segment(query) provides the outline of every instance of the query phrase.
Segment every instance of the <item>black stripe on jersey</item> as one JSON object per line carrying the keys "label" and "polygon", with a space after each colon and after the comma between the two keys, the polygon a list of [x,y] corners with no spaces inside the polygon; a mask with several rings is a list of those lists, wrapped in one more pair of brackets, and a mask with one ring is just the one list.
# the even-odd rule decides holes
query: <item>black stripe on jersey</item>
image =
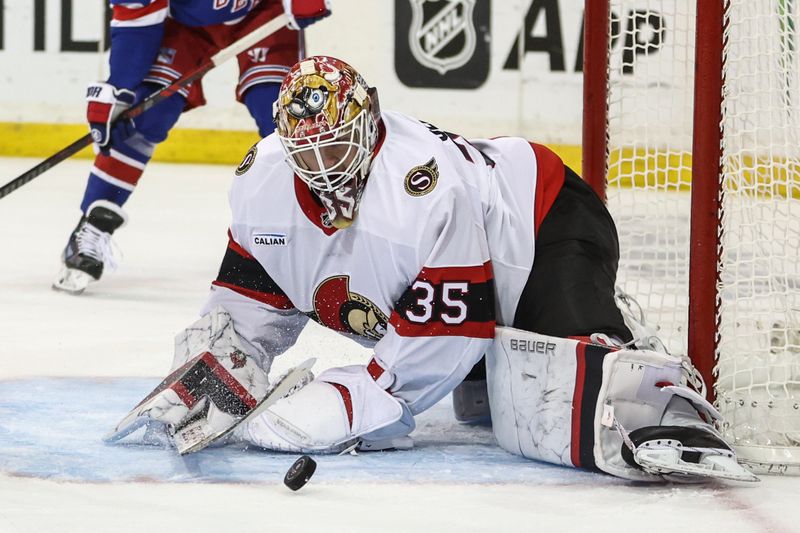
{"label": "black stripe on jersey", "polygon": [[[457,300],[464,303],[466,307],[464,322],[495,322],[494,284],[492,280],[480,283],[467,283],[467,289],[465,293],[459,290],[450,289],[450,300]],[[416,316],[421,316],[425,312],[424,305],[420,302],[427,297],[427,289],[408,287],[395,305],[395,309],[402,317],[407,317],[406,310]],[[434,292],[434,296],[431,302],[431,310],[432,319],[443,315],[456,319],[460,318],[460,308],[454,307],[445,303],[443,297],[444,283],[431,283]]]}
{"label": "black stripe on jersey", "polygon": [[433,268],[425,268],[411,286],[407,288],[395,304],[390,322],[401,336],[418,336],[451,335],[482,338],[493,338],[495,323],[495,307],[494,284],[491,271],[491,265],[487,264],[473,267]]}
{"label": "black stripe on jersey", "polygon": [[224,256],[215,285],[225,287],[257,300],[281,309],[288,309],[293,307],[288,297],[257,260],[248,254],[235,241],[231,240]]}

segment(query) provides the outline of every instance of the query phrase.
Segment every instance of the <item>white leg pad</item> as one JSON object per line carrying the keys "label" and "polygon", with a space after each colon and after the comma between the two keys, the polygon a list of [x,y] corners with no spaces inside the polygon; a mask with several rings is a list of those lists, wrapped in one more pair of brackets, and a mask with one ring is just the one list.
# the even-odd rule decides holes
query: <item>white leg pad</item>
{"label": "white leg pad", "polygon": [[283,451],[324,453],[337,452],[351,444],[360,436],[389,426],[400,420],[407,408],[401,402],[379,387],[361,364],[346,367],[330,369],[324,372],[314,381],[297,392],[281,400],[248,423],[238,434],[242,439],[264,448]]}
{"label": "white leg pad", "polygon": [[657,481],[661,479],[629,466],[621,457],[622,435],[614,426],[615,420],[629,431],[646,426],[659,425],[672,397],[676,395],[689,397],[707,412],[713,407],[681,385],[683,377],[681,358],[647,350],[618,350],[612,347],[589,344],[575,340],[551,337],[505,327],[497,328],[494,344],[487,358],[487,378],[494,433],[500,446],[510,452],[541,461],[602,471],[628,479]]}
{"label": "white leg pad", "polygon": [[571,430],[576,367],[575,350],[578,341],[542,336],[510,328],[497,328],[492,350],[487,355],[487,380],[490,408],[494,434],[500,446],[511,453],[547,462],[573,466],[571,459]]}

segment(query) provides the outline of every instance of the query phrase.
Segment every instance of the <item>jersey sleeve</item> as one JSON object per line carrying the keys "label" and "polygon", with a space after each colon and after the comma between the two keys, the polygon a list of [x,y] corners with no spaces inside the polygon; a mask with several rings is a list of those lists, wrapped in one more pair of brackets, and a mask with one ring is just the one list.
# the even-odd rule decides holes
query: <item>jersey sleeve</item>
{"label": "jersey sleeve", "polygon": [[258,357],[264,369],[268,369],[274,357],[281,354],[294,344],[307,321],[307,317],[297,311],[291,301],[264,269],[235,239],[229,231],[229,242],[219,272],[201,312],[205,315],[218,306],[222,306],[232,317],[235,329],[240,338],[249,344],[252,349],[251,354]]}
{"label": "jersey sleeve", "polygon": [[421,240],[433,244],[420,247],[427,250],[423,268],[398,299],[390,316],[386,335],[375,345],[375,357],[379,365],[389,371],[394,378],[389,390],[392,395],[403,400],[414,414],[424,411],[454,389],[489,348],[494,337],[495,321],[494,283],[486,238],[479,216],[462,189],[461,194],[454,194],[437,212],[442,213],[427,223]]}
{"label": "jersey sleeve", "polygon": [[116,87],[132,89],[141,82],[154,62],[163,37],[165,20],[169,9],[169,0],[110,0],[113,13],[111,23],[110,75],[108,82]]}

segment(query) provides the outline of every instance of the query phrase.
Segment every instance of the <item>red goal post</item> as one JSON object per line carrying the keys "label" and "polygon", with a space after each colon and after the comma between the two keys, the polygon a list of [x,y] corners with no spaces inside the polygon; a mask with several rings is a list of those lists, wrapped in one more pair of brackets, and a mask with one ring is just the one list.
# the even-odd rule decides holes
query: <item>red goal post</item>
{"label": "red goal post", "polygon": [[721,430],[743,458],[760,470],[787,472],[800,469],[800,77],[800,48],[796,29],[800,23],[800,0],[585,0],[584,41],[583,176],[606,201],[619,229],[621,252],[619,284],[641,304],[649,323],[657,326],[670,351],[689,353],[726,420]]}

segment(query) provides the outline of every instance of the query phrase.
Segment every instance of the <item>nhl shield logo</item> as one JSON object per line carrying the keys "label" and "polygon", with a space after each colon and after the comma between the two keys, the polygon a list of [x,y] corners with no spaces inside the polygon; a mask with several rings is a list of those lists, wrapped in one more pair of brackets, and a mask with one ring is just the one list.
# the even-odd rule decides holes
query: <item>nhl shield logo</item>
{"label": "nhl shield logo", "polygon": [[409,34],[409,43],[412,54],[419,63],[442,74],[464,66],[474,54],[476,45],[476,32],[473,20],[473,11],[476,0],[411,0],[412,18]]}
{"label": "nhl shield logo", "polygon": [[482,85],[487,80],[490,64],[490,0],[395,0],[395,70],[401,82],[410,87],[473,89]]}

